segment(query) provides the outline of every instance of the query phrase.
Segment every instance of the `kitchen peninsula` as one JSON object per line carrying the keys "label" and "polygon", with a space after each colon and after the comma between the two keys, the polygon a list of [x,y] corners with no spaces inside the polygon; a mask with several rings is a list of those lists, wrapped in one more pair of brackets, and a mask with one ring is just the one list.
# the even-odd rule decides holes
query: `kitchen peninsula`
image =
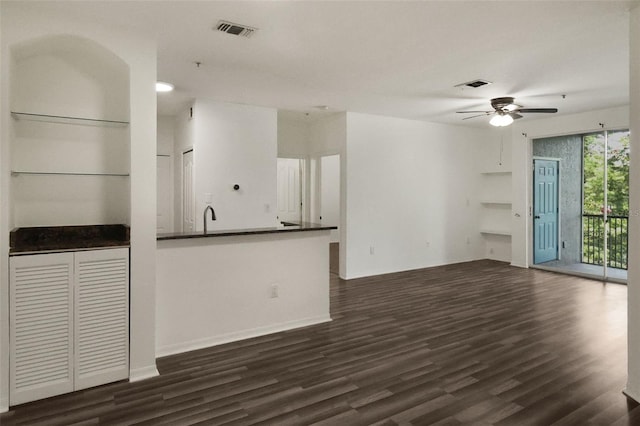
{"label": "kitchen peninsula", "polygon": [[305,223],[295,226],[230,230],[220,231],[158,234],[156,268],[156,355],[161,356],[215,345],[299,327],[330,321],[329,302],[329,231],[337,227]]}

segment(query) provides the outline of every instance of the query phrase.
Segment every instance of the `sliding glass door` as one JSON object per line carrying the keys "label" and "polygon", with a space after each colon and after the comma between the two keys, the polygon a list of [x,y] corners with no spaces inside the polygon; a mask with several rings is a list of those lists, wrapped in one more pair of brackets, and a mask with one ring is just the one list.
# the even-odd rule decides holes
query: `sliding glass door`
{"label": "sliding glass door", "polygon": [[[534,255],[534,264],[546,268],[617,281],[626,281],[628,241],[629,136],[629,130],[616,130],[533,140],[534,157],[556,158],[559,165],[558,178],[558,244],[557,257],[549,261],[537,261]],[[534,229],[534,254],[537,249],[535,240],[536,220],[534,213],[532,225]],[[538,203],[534,187],[534,206]]]}

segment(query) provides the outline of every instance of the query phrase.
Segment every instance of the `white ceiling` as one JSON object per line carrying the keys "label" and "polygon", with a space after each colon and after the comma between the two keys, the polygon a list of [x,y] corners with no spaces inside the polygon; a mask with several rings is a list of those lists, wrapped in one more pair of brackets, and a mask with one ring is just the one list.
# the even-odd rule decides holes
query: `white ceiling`
{"label": "white ceiling", "polygon": [[[490,97],[513,96],[518,104],[528,107],[558,107],[560,115],[629,104],[628,65],[628,10],[633,1],[449,1],[167,1],[27,2],[44,13],[61,13],[112,27],[120,27],[151,34],[158,41],[158,78],[176,84],[175,92],[159,95],[159,114],[173,114],[191,98],[198,97],[318,114],[326,113],[312,107],[326,104],[332,111],[351,111],[457,124],[486,125],[487,117],[461,121],[460,109],[487,109]],[[260,29],[250,38],[238,37],[211,30],[220,18]],[[453,86],[478,78],[489,80],[495,84],[476,89],[460,89]],[[541,116],[528,115],[525,119],[533,119]]]}

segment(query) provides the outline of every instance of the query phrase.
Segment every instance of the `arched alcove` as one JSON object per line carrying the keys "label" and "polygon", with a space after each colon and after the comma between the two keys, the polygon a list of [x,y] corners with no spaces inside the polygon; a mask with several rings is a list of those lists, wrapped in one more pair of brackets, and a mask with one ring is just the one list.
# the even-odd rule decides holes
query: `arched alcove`
{"label": "arched alcove", "polygon": [[17,44],[11,47],[10,86],[10,102],[13,128],[11,145],[12,191],[12,223],[16,227],[130,223],[129,179],[130,157],[129,112],[130,106],[129,67],[121,58],[99,44],[86,38],[63,34],[40,38]]}

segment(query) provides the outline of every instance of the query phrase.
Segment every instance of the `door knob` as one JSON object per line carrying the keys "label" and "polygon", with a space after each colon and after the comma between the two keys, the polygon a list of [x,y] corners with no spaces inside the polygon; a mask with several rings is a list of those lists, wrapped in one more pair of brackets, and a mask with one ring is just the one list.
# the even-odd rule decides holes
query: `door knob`
{"label": "door knob", "polygon": [[534,218],[535,219],[540,219],[540,216],[539,215],[535,215]]}

